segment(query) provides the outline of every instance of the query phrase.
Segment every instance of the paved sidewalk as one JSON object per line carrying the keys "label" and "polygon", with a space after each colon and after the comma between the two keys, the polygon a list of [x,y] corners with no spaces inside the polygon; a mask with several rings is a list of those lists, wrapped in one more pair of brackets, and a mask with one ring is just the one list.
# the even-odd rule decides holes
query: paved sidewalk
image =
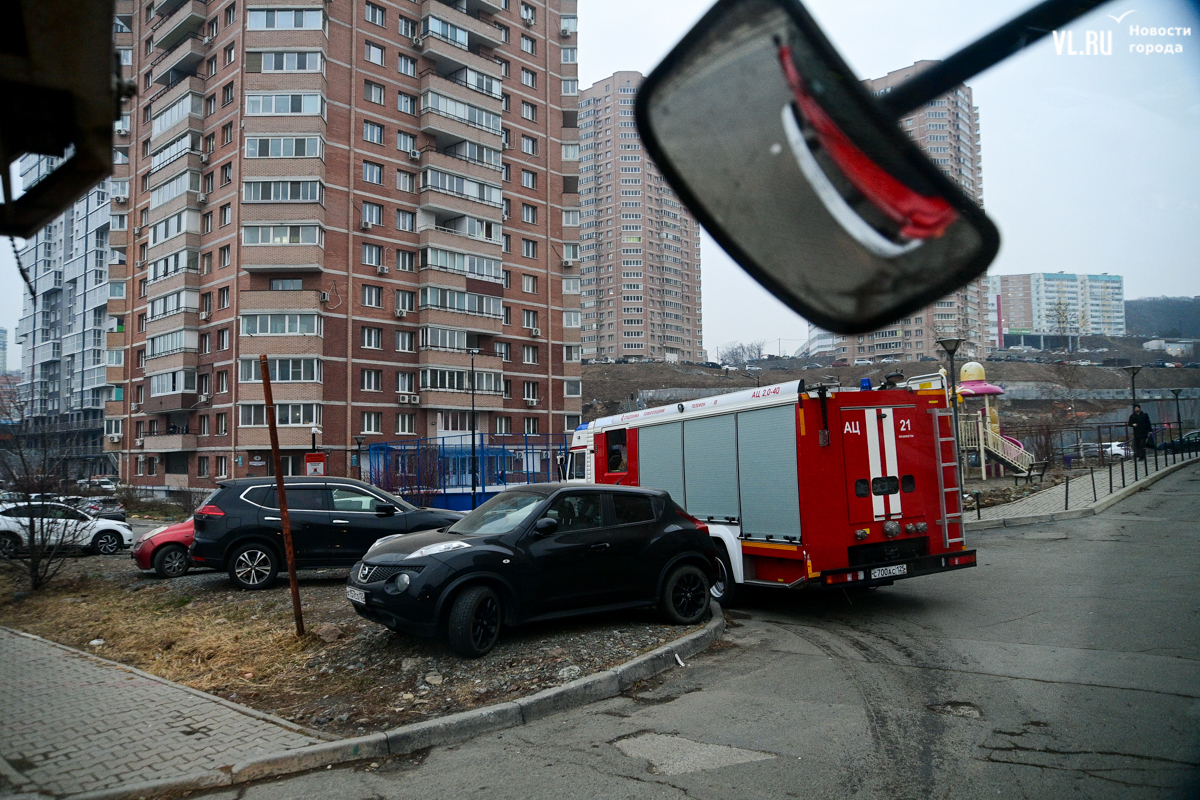
{"label": "paved sidewalk", "polygon": [[[1051,487],[1015,502],[984,508],[979,516],[983,520],[999,520],[1069,511],[1082,511],[1104,503],[1109,496],[1135,484],[1135,469],[1133,460],[1112,465],[1112,492],[1110,488],[1109,467],[1095,468],[1093,473],[1083,469],[1075,470],[1070,474],[1069,493],[1066,483]],[[1173,463],[1169,453],[1165,459],[1160,451],[1157,466],[1151,451],[1145,464],[1138,462],[1136,480],[1139,485],[1148,477],[1152,478],[1160,472],[1185,461],[1177,457]],[[967,511],[965,517],[967,522],[976,521],[975,511]],[[1191,463],[1200,463],[1200,458],[1194,457],[1187,459]],[[1013,480],[1005,477],[996,481]],[[1096,487],[1093,492],[1093,476]],[[1124,483],[1121,477],[1124,470]]]}
{"label": "paved sidewalk", "polygon": [[297,727],[151,676],[35,637],[0,628],[0,797],[23,793],[59,796],[227,769],[245,759],[320,743]]}

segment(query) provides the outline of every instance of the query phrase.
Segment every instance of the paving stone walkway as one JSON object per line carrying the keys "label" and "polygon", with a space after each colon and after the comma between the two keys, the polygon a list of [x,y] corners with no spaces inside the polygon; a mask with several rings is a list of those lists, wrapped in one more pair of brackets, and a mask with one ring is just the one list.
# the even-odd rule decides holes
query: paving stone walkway
{"label": "paving stone walkway", "polygon": [[[1094,468],[1093,472],[1083,469],[1076,469],[1071,473],[1069,485],[1069,497],[1067,484],[1061,484],[1038,492],[1015,502],[984,508],[978,517],[984,520],[1003,519],[1085,509],[1105,500],[1112,493],[1118,492],[1123,488],[1151,477],[1161,470],[1183,461],[1181,457],[1172,458],[1170,454],[1158,453],[1158,460],[1156,465],[1153,452],[1149,452],[1147,462],[1138,462],[1136,470],[1132,459],[1112,465],[1111,493],[1109,465]],[[965,518],[968,522],[978,519],[975,511],[968,511]],[[1198,457],[1190,457],[1189,461],[1200,463]],[[1093,493],[1093,477],[1096,485]]]}
{"label": "paving stone walkway", "polygon": [[172,683],[48,642],[0,627],[0,797],[24,794],[55,797],[221,769],[249,758],[320,743],[293,726],[238,708]]}

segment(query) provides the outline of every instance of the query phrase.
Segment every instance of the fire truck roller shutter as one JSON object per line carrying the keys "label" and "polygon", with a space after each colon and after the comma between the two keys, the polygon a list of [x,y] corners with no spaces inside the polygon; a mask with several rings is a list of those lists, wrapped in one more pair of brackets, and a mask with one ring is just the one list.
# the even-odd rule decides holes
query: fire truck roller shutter
{"label": "fire truck roller shutter", "polygon": [[740,413],[737,417],[737,435],[741,520],[742,532],[756,537],[771,535],[776,537],[801,535],[796,444],[796,414],[794,404]]}
{"label": "fire truck roller shutter", "polygon": [[675,502],[686,508],[683,468],[684,460],[682,422],[642,427],[638,432],[639,456],[638,461],[640,486],[668,491]]}
{"label": "fire truck roller shutter", "polygon": [[737,488],[737,464],[736,427],[733,414],[684,421],[684,473],[687,511],[694,516],[704,519],[711,516],[719,519],[740,517]]}

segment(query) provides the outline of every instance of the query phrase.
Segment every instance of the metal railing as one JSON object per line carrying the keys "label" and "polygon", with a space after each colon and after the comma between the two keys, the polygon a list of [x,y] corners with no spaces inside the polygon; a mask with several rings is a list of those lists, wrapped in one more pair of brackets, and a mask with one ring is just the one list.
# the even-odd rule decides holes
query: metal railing
{"label": "metal railing", "polygon": [[960,421],[959,442],[961,448],[979,450],[980,435],[982,431],[984,451],[998,457],[1012,466],[1027,472],[1037,459],[1020,445],[998,434],[989,427],[981,426],[977,419],[972,418]]}

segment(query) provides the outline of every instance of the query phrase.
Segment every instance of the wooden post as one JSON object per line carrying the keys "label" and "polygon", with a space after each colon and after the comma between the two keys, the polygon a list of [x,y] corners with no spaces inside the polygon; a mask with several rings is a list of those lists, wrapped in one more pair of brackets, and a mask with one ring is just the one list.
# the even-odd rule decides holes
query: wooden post
{"label": "wooden post", "polygon": [[297,579],[293,543],[291,533],[284,478],[282,471],[278,440],[276,415],[269,374],[268,356],[264,354],[260,356],[260,366],[265,402],[265,414],[267,418],[270,436],[271,454],[276,480],[277,495],[279,504],[283,539],[287,564],[291,597],[296,627],[296,635],[301,638],[304,634],[304,626]]}

